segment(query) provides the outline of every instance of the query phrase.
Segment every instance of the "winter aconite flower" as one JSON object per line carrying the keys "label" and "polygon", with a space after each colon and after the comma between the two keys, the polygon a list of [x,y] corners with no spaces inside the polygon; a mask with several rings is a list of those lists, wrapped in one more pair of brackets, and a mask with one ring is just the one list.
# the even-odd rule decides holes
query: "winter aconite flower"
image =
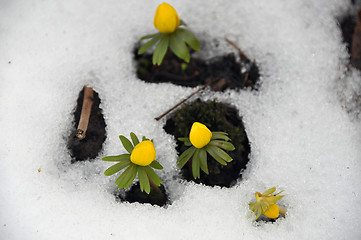
{"label": "winter aconite flower", "polygon": [[175,31],[178,27],[180,24],[180,20],[178,15],[176,11],[172,6],[167,3],[163,3],[158,6],[154,18],[154,24],[155,28],[159,30],[159,32],[167,34],[167,33],[171,33]]}
{"label": "winter aconite flower", "polygon": [[191,128],[190,134],[189,135],[189,139],[193,146],[194,146],[197,148],[201,148],[208,144],[210,142],[212,135],[211,131],[203,124],[198,122],[194,122]]}
{"label": "winter aconite flower", "polygon": [[154,26],[160,32],[153,34],[144,36],[140,40],[150,39],[140,47],[137,54],[142,54],[151,48],[156,45],[153,55],[152,61],[154,65],[159,65],[161,64],[168,49],[168,48],[178,57],[188,63],[190,59],[190,55],[189,51],[188,46],[192,48],[193,50],[198,51],[200,50],[200,44],[198,40],[192,32],[179,26],[185,26],[185,24],[179,17],[176,11],[173,7],[166,3],[163,3],[158,6],[154,18]]}
{"label": "winter aconite flower", "polygon": [[275,218],[279,217],[279,214],[285,215],[285,209],[276,205],[277,201],[284,197],[284,195],[280,195],[283,191],[280,192],[276,194],[272,194],[276,191],[276,187],[274,187],[267,190],[263,193],[262,194],[258,192],[255,193],[256,202],[253,202],[249,203],[249,207],[256,215],[256,217],[253,221],[257,220],[261,215],[262,214],[269,218]]}
{"label": "winter aconite flower", "polygon": [[109,176],[114,174],[125,168],[127,169],[119,176],[115,182],[118,186],[118,189],[124,188],[125,189],[131,185],[137,174],[138,175],[141,191],[145,191],[149,195],[151,186],[150,182],[151,180],[154,184],[151,185],[154,187],[154,185],[159,186],[162,182],[158,176],[153,169],[163,169],[159,162],[155,160],[156,156],[156,153],[153,141],[143,137],[140,143],[138,138],[134,133],[130,133],[131,138],[132,142],[125,137],[121,135],[119,137],[124,147],[128,153],[115,156],[110,156],[102,158],[103,161],[118,162],[114,165],[108,168],[104,173],[104,175]]}
{"label": "winter aconite flower", "polygon": [[181,154],[177,161],[178,168],[182,168],[190,159],[192,163],[192,171],[194,179],[200,178],[200,168],[207,174],[209,174],[207,160],[207,153],[211,155],[216,161],[223,165],[227,165],[227,162],[231,162],[233,159],[223,150],[229,151],[233,151],[235,148],[232,143],[227,142],[231,140],[226,132],[212,132],[203,124],[195,121],[192,125],[189,136],[189,138],[179,138],[180,141],[183,141],[185,145],[190,147]]}
{"label": "winter aconite flower", "polygon": [[130,156],[130,159],[132,163],[142,166],[146,166],[150,164],[154,161],[156,157],[156,153],[155,148],[153,142],[147,140],[137,144],[134,148]]}

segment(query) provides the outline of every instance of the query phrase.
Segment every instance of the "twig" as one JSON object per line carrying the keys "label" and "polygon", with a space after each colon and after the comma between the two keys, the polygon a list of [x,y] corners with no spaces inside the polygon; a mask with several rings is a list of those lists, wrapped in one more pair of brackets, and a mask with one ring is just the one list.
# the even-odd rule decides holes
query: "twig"
{"label": "twig", "polygon": [[244,52],[233,42],[227,38],[225,38],[226,41],[237,50],[242,57],[245,58],[246,61],[251,62],[249,58],[248,58],[246,54],[244,54]]}
{"label": "twig", "polygon": [[358,13],[358,18],[357,23],[354,29],[354,32],[352,37],[351,56],[351,63],[357,68],[361,68],[361,63],[360,65],[361,57],[361,10],[359,10]]}
{"label": "twig", "polygon": [[242,89],[244,87],[248,79],[249,74],[250,73],[246,72],[242,85]]}
{"label": "twig", "polygon": [[84,95],[82,109],[80,118],[78,126],[76,133],[76,137],[81,140],[85,138],[86,133],[88,126],[90,116],[93,102],[94,93],[92,88],[84,86]]}
{"label": "twig", "polygon": [[202,87],[196,91],[191,94],[187,97],[178,103],[167,111],[161,115],[155,118],[158,121],[162,118],[168,114],[176,108],[185,102],[190,98],[201,91],[202,90],[209,86],[214,82],[217,80],[212,80],[214,81],[210,81],[207,83]]}

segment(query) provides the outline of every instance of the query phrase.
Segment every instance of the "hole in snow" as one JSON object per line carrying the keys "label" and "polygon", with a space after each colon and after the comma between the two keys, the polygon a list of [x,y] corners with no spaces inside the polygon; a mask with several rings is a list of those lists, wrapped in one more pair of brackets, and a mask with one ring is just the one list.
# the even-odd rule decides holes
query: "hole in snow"
{"label": "hole in snow", "polygon": [[115,190],[114,193],[116,200],[121,201],[126,201],[131,203],[135,202],[142,203],[149,203],[153,205],[164,206],[165,206],[170,203],[169,198],[163,185],[159,186],[160,191],[151,190],[149,194],[145,193],[146,192],[141,192],[139,182],[135,184],[130,188],[131,189],[125,191],[123,190]]}
{"label": "hole in snow", "polygon": [[[241,178],[241,171],[246,168],[246,166],[249,160],[248,156],[250,152],[250,144],[241,118],[239,117],[238,112],[235,108],[229,105],[212,101],[204,102],[199,99],[190,104],[183,105],[183,107],[173,113],[169,119],[168,119],[164,128],[167,133],[172,134],[177,139],[180,137],[188,137],[193,122],[200,122],[204,124],[213,132],[220,131],[227,132],[232,140],[232,143],[236,149],[227,153],[234,159],[225,166],[221,165],[208,154],[208,161],[209,176],[202,171],[201,172],[200,179],[194,180],[192,173],[190,161],[182,168],[181,172],[184,179],[198,183],[202,183],[206,185],[213,186],[229,187],[235,184],[237,179]],[[178,156],[188,148],[181,141],[177,140],[177,150],[179,154]]]}
{"label": "hole in snow", "polygon": [[215,80],[217,81],[210,86],[215,91],[222,91],[226,89],[237,89],[248,88],[257,89],[260,75],[259,73],[259,69],[255,62],[251,61],[244,55],[240,55],[240,61],[237,61],[235,55],[232,53],[210,59],[206,61],[195,57],[191,57],[190,62],[186,64],[172,53],[169,50],[160,66],[153,66],[152,61],[152,54],[146,53],[138,56],[137,52],[140,47],[136,48],[134,53],[137,64],[137,70],[136,70],[138,78],[148,82],[156,83],[169,82],[178,85],[193,87],[206,84]]}
{"label": "hole in snow", "polygon": [[84,88],[79,94],[77,101],[77,105],[74,114],[73,129],[72,133],[69,138],[68,145],[69,150],[72,157],[72,163],[79,161],[90,160],[96,158],[98,154],[102,149],[102,145],[106,138],[106,133],[105,128],[106,126],[102,112],[102,110],[99,106],[101,101],[97,92],[93,91],[93,98],[92,96],[93,103],[91,109],[87,131],[84,139],[80,140],[76,137],[76,132],[79,122],[83,104],[84,92]]}

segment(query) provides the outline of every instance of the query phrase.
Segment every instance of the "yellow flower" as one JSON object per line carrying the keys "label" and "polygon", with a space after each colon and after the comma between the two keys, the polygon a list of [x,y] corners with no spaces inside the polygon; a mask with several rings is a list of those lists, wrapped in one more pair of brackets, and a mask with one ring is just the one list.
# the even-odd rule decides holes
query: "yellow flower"
{"label": "yellow flower", "polygon": [[262,213],[267,217],[270,218],[278,218],[279,216],[279,208],[277,204],[274,204],[270,206],[268,211]]}
{"label": "yellow flower", "polygon": [[158,6],[154,18],[154,24],[155,28],[159,30],[161,33],[165,33],[166,34],[174,32],[180,24],[179,16],[178,15],[175,9],[170,5],[166,3],[163,3]]}
{"label": "yellow flower", "polygon": [[272,194],[277,189],[274,187],[267,190],[262,194],[258,192],[255,193],[256,202],[253,202],[249,203],[249,206],[252,211],[256,213],[257,216],[254,220],[258,219],[262,213],[267,217],[270,218],[276,218],[278,217],[281,210],[283,215],[285,214],[285,209],[280,207],[276,204],[278,200],[279,200],[284,197],[284,195],[278,196],[278,195],[284,191],[282,191],[276,194]]}
{"label": "yellow flower", "polygon": [[138,165],[142,166],[146,166],[150,164],[154,161],[156,157],[156,153],[155,148],[153,142],[146,140],[147,141],[143,141],[137,144],[132,151],[130,158],[131,162]]}
{"label": "yellow flower", "polygon": [[190,141],[194,147],[199,148],[201,148],[205,146],[210,142],[212,135],[211,131],[203,124],[198,122],[194,122],[191,128],[191,130],[189,136]]}

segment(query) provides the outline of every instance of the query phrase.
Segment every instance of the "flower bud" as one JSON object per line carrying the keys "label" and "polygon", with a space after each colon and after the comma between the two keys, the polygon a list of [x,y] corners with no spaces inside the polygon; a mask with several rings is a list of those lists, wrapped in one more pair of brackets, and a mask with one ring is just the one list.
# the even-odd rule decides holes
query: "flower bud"
{"label": "flower bud", "polygon": [[162,33],[171,33],[175,31],[180,24],[180,22],[179,17],[175,9],[170,5],[166,3],[163,3],[158,6],[154,18],[154,24],[155,28],[159,30]]}
{"label": "flower bud", "polygon": [[267,211],[263,213],[266,217],[271,218],[278,218],[279,216],[279,208],[277,204],[274,204],[270,206],[268,210],[269,211]]}
{"label": "flower bud", "polygon": [[132,151],[130,158],[131,162],[137,165],[144,166],[146,166],[150,164],[154,161],[156,157],[156,153],[155,148],[153,142],[146,140],[147,141],[143,141],[137,144]]}
{"label": "flower bud", "polygon": [[201,148],[205,146],[210,142],[212,135],[211,131],[203,124],[198,122],[194,122],[191,129],[189,136],[190,141],[194,147],[199,148]]}

